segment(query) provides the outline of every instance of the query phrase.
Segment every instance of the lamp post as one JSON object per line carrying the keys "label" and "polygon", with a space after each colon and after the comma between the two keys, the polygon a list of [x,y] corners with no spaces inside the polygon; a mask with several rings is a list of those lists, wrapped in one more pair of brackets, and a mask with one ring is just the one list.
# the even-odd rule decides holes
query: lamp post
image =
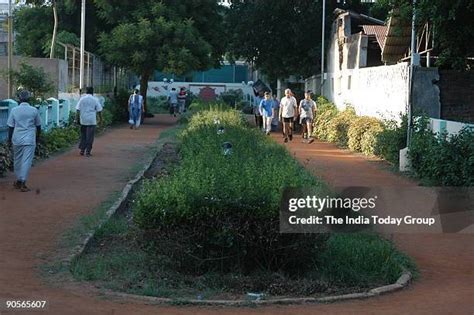
{"label": "lamp post", "polygon": [[82,0],[81,11],[81,28],[80,49],[80,75],[79,86],[80,92],[82,92],[84,87],[84,61],[85,41],[85,17],[86,11],[85,13],[86,5],[86,0]]}
{"label": "lamp post", "polygon": [[321,61],[321,89],[320,94],[323,95],[324,81],[324,71],[325,51],[325,18],[326,4],[326,0],[322,0],[323,5],[322,14],[322,32]]}
{"label": "lamp post", "polygon": [[10,100],[13,96],[12,81],[12,77],[11,73],[12,69],[12,65],[13,45],[13,28],[12,9],[12,0],[9,0],[8,7],[8,19],[7,17],[8,25],[8,49],[7,47],[8,55],[7,66],[8,70],[8,74],[7,83],[8,88],[7,95]]}

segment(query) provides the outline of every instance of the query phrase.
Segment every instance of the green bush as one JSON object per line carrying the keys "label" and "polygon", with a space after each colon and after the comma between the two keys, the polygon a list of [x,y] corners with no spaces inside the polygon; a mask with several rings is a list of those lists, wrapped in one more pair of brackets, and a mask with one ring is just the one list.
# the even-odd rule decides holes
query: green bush
{"label": "green bush", "polygon": [[328,141],[333,142],[341,146],[347,147],[348,141],[348,130],[351,124],[356,117],[355,110],[351,107],[347,107],[344,111],[338,112],[334,118],[330,122],[328,126],[328,135],[327,137]]}
{"label": "green bush", "polygon": [[317,109],[315,119],[313,124],[314,128],[313,135],[317,138],[324,141],[328,141],[328,135],[329,125],[334,117],[337,115],[338,111],[336,107],[333,103],[328,102],[325,98],[320,96],[317,100]]}
{"label": "green bush", "polygon": [[399,154],[400,150],[406,147],[407,127],[407,116],[403,115],[401,120],[401,124],[399,124],[395,121],[388,121],[384,122],[384,127],[382,131],[376,135],[376,142],[374,150],[374,154],[386,160],[394,165],[398,167],[399,163]]}
{"label": "green bush", "polygon": [[239,89],[235,90],[231,89],[220,94],[218,99],[230,106],[235,107],[237,103],[243,99],[243,93],[241,89]]}
{"label": "green bush", "polygon": [[365,116],[358,116],[353,120],[348,129],[348,145],[349,149],[353,151],[362,152],[362,140],[365,134],[368,133],[364,140],[365,150],[373,152],[373,147],[375,140],[374,134],[381,131],[381,122],[377,118]]}
{"label": "green bush", "polygon": [[414,173],[418,177],[426,184],[431,185],[454,186],[474,186],[474,134],[473,130],[463,129],[459,134],[448,136],[445,134],[436,135],[427,128],[429,119],[425,117],[415,120],[411,141],[409,148],[409,155]]}
{"label": "green bush", "polygon": [[360,145],[361,147],[361,152],[365,154],[366,155],[371,156],[376,155],[375,152],[378,145],[379,134],[380,134],[384,131],[383,124],[379,122],[378,124],[375,124],[370,127],[363,135],[361,139]]}
{"label": "green bush", "polygon": [[[325,234],[279,234],[279,206],[284,187],[316,187],[321,193],[327,194],[327,188],[303,169],[288,153],[285,149],[267,138],[258,131],[246,127],[240,113],[232,110],[225,111],[211,110],[198,113],[192,117],[189,127],[181,136],[181,164],[170,177],[144,183],[143,189],[136,198],[133,209],[134,221],[145,233],[147,248],[159,255],[165,255],[174,259],[177,267],[185,271],[198,273],[211,270],[222,271],[237,270],[248,272],[258,269],[301,271],[307,267],[324,245]],[[233,144],[232,155],[224,155],[221,146],[226,140]],[[217,134],[216,116],[225,128],[225,134]]]}
{"label": "green bush", "polygon": [[13,170],[13,154],[11,148],[5,143],[0,143],[0,177],[3,177],[9,170]]}
{"label": "green bush", "polygon": [[38,141],[36,149],[36,158],[45,158],[49,157],[53,153],[62,150],[71,146],[71,143],[75,143],[78,141],[80,134],[79,127],[72,125],[62,128],[54,128],[46,132],[42,132]]}
{"label": "green bush", "polygon": [[154,114],[165,113],[169,113],[169,104],[166,96],[161,96],[157,97],[147,97],[147,112]]}
{"label": "green bush", "polygon": [[120,90],[117,96],[112,99],[110,98],[106,98],[104,108],[109,110],[112,115],[112,123],[122,123],[127,122],[129,117],[128,108],[128,99],[129,95],[127,90]]}

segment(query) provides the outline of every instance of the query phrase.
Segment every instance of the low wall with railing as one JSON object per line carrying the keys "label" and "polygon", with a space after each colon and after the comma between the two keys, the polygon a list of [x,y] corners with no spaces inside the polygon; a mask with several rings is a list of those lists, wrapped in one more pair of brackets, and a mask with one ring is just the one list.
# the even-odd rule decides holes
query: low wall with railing
{"label": "low wall with railing", "polygon": [[[47,132],[53,128],[57,127],[61,128],[68,124],[69,120],[70,114],[75,112],[76,106],[80,96],[71,94],[68,98],[60,99],[50,98],[40,104],[36,104],[34,105],[39,111],[42,123],[42,129]],[[7,121],[11,111],[15,107],[19,105],[15,100],[7,99],[0,101],[0,143],[5,141],[8,136],[8,130]],[[101,96],[97,96],[103,106],[105,102],[105,98]]]}

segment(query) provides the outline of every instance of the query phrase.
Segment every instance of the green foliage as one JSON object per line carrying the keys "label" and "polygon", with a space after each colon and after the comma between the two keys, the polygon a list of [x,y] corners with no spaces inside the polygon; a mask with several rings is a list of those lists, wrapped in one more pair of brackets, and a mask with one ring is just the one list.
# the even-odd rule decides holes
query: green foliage
{"label": "green foliage", "polygon": [[330,122],[328,128],[328,135],[327,137],[328,141],[336,143],[341,146],[346,147],[348,143],[348,131],[350,126],[352,122],[356,117],[355,110],[351,107],[347,107],[344,111],[338,112],[334,118]]}
{"label": "green foliage", "polygon": [[241,89],[236,89],[238,90],[229,90],[220,94],[219,97],[219,99],[230,106],[235,107],[239,101],[241,101],[243,98],[243,93]]}
{"label": "green foliage", "polygon": [[169,111],[169,104],[166,96],[160,96],[158,97],[148,97],[147,100],[147,110],[148,112],[153,114],[164,113],[168,113]]}
{"label": "green foliage", "polygon": [[[267,0],[259,1],[233,1],[227,16],[226,22],[228,35],[230,39],[230,50],[235,59],[242,57],[255,63],[257,68],[261,70],[273,79],[286,77],[293,75],[308,77],[318,72],[318,63],[314,61],[320,59],[321,43],[321,23],[314,23],[316,16],[318,21],[322,14],[322,4],[314,1],[296,0],[292,2]],[[327,21],[330,21],[331,8],[327,9]]]}
{"label": "green foliage", "polygon": [[373,145],[375,144],[376,138],[377,133],[381,132],[382,130],[381,122],[377,118],[365,116],[360,116],[353,120],[349,127],[348,132],[348,145],[349,149],[353,151],[362,152],[362,139],[364,139],[364,150],[370,153],[368,154],[373,153]]}
{"label": "green foliage", "polygon": [[[60,42],[64,44],[68,44],[77,47],[81,46],[80,45],[80,40],[78,36],[74,33],[62,30],[63,31],[59,31],[56,38],[56,42]],[[45,56],[49,56],[51,48],[51,46],[52,38],[50,37],[45,43],[43,46],[43,52]],[[64,54],[64,47],[59,45],[55,45],[55,51],[54,56],[57,58],[63,58]]]}
{"label": "green foliage", "polygon": [[[314,187],[322,194],[327,194],[327,188],[303,169],[283,148],[270,140],[256,130],[245,128],[241,114],[234,110],[222,111],[214,109],[197,113],[192,118],[188,128],[181,136],[181,164],[170,177],[146,182],[142,190],[134,200],[134,221],[146,234],[145,240],[152,252],[174,258],[179,269],[191,272],[200,272],[208,270],[239,270],[247,272],[257,269],[283,270],[302,270],[307,267],[324,243],[325,235],[279,234],[279,205],[284,187]],[[230,155],[223,155],[222,143],[226,141],[232,142],[234,152]],[[225,127],[225,134],[217,134],[217,125]],[[217,117],[219,124],[213,124]]]}
{"label": "green foliage", "polygon": [[37,7],[26,7],[26,6],[14,11],[14,27],[17,34],[15,38],[15,47],[16,51],[19,55],[31,57],[45,57],[43,46],[51,36],[53,28],[53,17],[51,9],[45,6]]}
{"label": "green foliage", "polygon": [[336,107],[333,103],[329,102],[325,98],[320,96],[317,100],[317,109],[315,118],[313,126],[313,135],[321,140],[328,141],[328,136],[329,126],[333,118],[337,115],[338,111]]}
{"label": "green foliage", "polygon": [[0,177],[3,177],[9,170],[13,170],[13,153],[11,149],[6,143],[0,143]]}
{"label": "green foliage", "polygon": [[401,121],[401,125],[394,121],[388,121],[384,122],[384,126],[383,131],[377,134],[376,139],[376,143],[374,147],[374,154],[386,160],[392,164],[398,167],[399,163],[399,151],[406,147],[407,129],[407,116],[403,114]]}
{"label": "green foliage", "polygon": [[36,149],[36,158],[46,158],[54,153],[70,147],[71,143],[75,143],[78,141],[80,133],[78,127],[74,125],[70,125],[64,128],[53,128],[47,132],[42,132],[38,143]]}
{"label": "green foliage", "polygon": [[[46,94],[53,90],[53,83],[48,74],[46,74],[43,68],[30,65],[22,61],[19,66],[19,70],[11,70],[10,74],[14,83],[17,87],[21,87],[28,90],[32,93],[33,98],[44,98]],[[9,72],[6,72],[2,75],[7,76]]]}
{"label": "green foliage", "polygon": [[437,135],[433,133],[427,128],[428,124],[428,119],[423,117],[415,121],[411,142],[409,148],[409,155],[414,173],[418,177],[426,184],[431,185],[454,186],[474,186],[474,131],[465,129],[458,134],[449,136],[445,134]]}
{"label": "green foliage", "polygon": [[320,263],[318,272],[322,273],[322,277],[331,283],[343,284],[349,286],[366,286],[370,284],[379,284],[394,283],[402,273],[404,268],[414,271],[415,267],[414,263],[406,256],[396,250],[395,246],[390,242],[374,234],[334,234],[329,238],[326,250],[322,252],[319,258]]}

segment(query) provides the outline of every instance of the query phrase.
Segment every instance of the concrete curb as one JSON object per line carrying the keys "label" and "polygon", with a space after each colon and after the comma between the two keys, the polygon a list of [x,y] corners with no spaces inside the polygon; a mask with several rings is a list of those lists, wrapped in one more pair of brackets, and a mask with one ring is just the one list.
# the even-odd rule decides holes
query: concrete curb
{"label": "concrete curb", "polygon": [[[378,287],[365,292],[322,297],[283,298],[254,300],[247,300],[243,299],[237,300],[211,300],[189,299],[178,299],[154,297],[117,292],[109,290],[100,290],[105,296],[142,301],[151,304],[168,304],[214,306],[238,306],[261,305],[281,305],[296,304],[319,303],[330,303],[355,299],[364,299],[396,291],[405,288],[412,279],[412,274],[406,269],[394,284]],[[98,225],[94,231],[87,234],[82,242],[72,249],[71,253],[63,262],[70,266],[71,262],[82,254],[88,247],[97,230],[104,224],[120,209],[125,206],[128,198],[133,191],[134,186],[142,180],[144,175],[151,166],[157,154],[162,150],[162,146],[159,145],[150,159],[146,161],[144,168],[138,172],[134,179],[130,180],[126,185],[117,201],[107,210],[104,220]]]}

